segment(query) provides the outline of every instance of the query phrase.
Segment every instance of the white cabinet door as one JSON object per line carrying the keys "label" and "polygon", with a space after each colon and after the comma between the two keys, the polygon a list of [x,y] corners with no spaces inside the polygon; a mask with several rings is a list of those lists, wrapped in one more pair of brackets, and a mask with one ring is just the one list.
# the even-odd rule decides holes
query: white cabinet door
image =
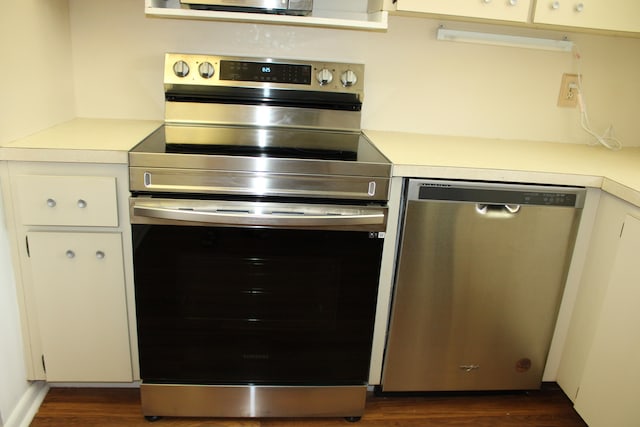
{"label": "white cabinet door", "polygon": [[403,12],[415,12],[458,17],[473,18],[520,22],[528,22],[531,0],[397,0],[396,10]]}
{"label": "white cabinet door", "polygon": [[640,209],[610,194],[603,192],[600,197],[596,216],[588,244],[587,252],[574,305],[556,380],[570,399],[574,402],[581,382],[588,353],[591,347],[602,309],[616,254],[620,239],[620,233],[627,215],[631,212],[640,216]]}
{"label": "white cabinet door", "polygon": [[578,395],[575,402],[575,408],[590,427],[633,427],[640,426],[640,407],[637,394],[640,387],[640,370],[635,366],[640,357],[640,269],[637,264],[640,251],[640,219],[627,215],[619,243],[610,280],[592,347],[588,355]]}
{"label": "white cabinet door", "polygon": [[562,26],[626,32],[640,32],[640,1],[636,0],[537,0],[533,19],[534,23],[560,25]]}
{"label": "white cabinet door", "polygon": [[27,234],[38,322],[42,341],[43,355],[47,381],[102,381],[119,382],[132,381],[132,374],[124,279],[122,243],[121,233],[31,232]]}

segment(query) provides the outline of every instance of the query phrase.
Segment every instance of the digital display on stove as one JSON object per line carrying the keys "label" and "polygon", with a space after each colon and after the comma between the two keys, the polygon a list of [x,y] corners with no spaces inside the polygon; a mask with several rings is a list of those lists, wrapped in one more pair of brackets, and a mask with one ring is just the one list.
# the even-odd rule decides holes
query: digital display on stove
{"label": "digital display on stove", "polygon": [[281,83],[307,85],[311,84],[312,67],[309,65],[285,64],[280,63],[236,61],[222,60],[220,63],[220,80],[243,81],[260,82]]}

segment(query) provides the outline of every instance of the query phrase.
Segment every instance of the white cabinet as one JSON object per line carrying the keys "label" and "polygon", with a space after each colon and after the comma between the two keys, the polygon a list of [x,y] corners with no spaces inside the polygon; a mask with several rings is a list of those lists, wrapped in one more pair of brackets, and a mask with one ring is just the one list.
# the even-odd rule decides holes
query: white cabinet
{"label": "white cabinet", "polygon": [[474,18],[504,21],[521,22],[528,22],[531,0],[397,0],[395,9],[399,12],[413,12],[454,17]]}
{"label": "white cabinet", "polygon": [[614,263],[592,345],[588,355],[575,405],[575,409],[591,427],[634,427],[640,425],[640,409],[637,392],[640,385],[640,372],[634,365],[640,358],[640,273],[637,263],[640,252],[640,219],[627,215],[617,249]]}
{"label": "white cabinet", "polygon": [[135,323],[131,234],[128,216],[128,170],[125,164],[58,163],[10,161],[0,165],[7,218],[16,257],[14,261],[26,356],[28,379],[55,382],[129,382],[139,378]]}
{"label": "white cabinet", "polygon": [[198,10],[182,7],[179,0],[145,0],[145,15],[152,17],[222,21],[244,22],[304,26],[356,29],[363,30],[386,30],[388,26],[388,12],[382,10],[382,0],[314,0],[313,11],[310,16],[294,16],[274,14]]}
{"label": "white cabinet", "polygon": [[30,232],[27,236],[36,307],[40,330],[47,381],[132,381],[124,280],[122,240],[120,233]]}
{"label": "white cabinet", "polygon": [[617,246],[620,239],[620,233],[628,213],[640,213],[640,209],[603,191],[600,199],[596,218],[594,223],[583,269],[579,282],[579,286],[557,375],[557,381],[569,398],[575,401],[580,385],[588,353],[591,347],[601,311],[614,261]]}
{"label": "white cabinet", "polygon": [[640,33],[640,1],[632,0],[538,0],[534,2],[530,0],[398,0],[394,3],[390,0],[385,0],[385,9],[401,13],[417,13],[426,15],[465,20],[478,20],[525,24],[529,26],[543,26],[628,33]]}
{"label": "white cabinet", "polygon": [[575,404],[576,409],[590,426],[640,426],[640,414],[635,391],[640,385],[640,374],[636,372],[633,365],[640,356],[640,334],[636,325],[640,324],[640,311],[637,306],[640,296],[640,270],[637,265],[640,241],[640,208],[604,192],[601,198],[577,295],[557,376],[557,382]]}
{"label": "white cabinet", "polygon": [[538,0],[534,11],[533,22],[537,24],[548,24],[569,27],[626,32],[640,32],[640,1],[634,0]]}

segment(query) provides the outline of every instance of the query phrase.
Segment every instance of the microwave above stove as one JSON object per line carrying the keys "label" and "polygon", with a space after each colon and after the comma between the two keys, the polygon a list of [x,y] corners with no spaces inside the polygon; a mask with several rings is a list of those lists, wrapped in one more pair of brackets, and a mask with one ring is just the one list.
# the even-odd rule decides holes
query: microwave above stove
{"label": "microwave above stove", "polygon": [[312,12],[313,0],[180,0],[181,4],[186,5],[192,9],[223,11],[246,12],[267,13],[291,15],[308,15]]}

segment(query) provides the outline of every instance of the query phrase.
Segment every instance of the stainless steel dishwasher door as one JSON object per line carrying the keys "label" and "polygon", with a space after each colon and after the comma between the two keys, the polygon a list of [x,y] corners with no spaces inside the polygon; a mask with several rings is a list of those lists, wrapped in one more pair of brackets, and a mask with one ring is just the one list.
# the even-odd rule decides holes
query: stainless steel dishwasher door
{"label": "stainless steel dishwasher door", "polygon": [[563,290],[570,257],[584,200],[584,189],[569,187],[532,186],[445,181],[408,180],[404,222],[381,389],[385,392],[404,391],[510,390],[539,388]]}

